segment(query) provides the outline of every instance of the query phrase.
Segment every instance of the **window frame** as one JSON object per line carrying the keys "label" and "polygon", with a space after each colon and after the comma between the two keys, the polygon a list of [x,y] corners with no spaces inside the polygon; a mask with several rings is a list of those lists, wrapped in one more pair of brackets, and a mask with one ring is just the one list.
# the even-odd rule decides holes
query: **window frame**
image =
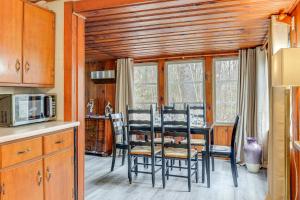
{"label": "window frame", "polygon": [[[155,65],[156,66],[157,78],[156,85],[157,85],[156,89],[157,93],[157,97],[156,102],[144,103],[137,103],[134,98],[134,104],[145,105],[150,104],[154,104],[158,105],[159,101],[159,81],[158,62],[143,62],[141,63],[134,63],[133,66],[133,87],[135,87],[134,75],[135,66],[136,67],[147,67]],[[134,89],[134,97],[135,95],[135,88]]]}
{"label": "window frame", "polygon": [[[224,57],[215,57],[213,58],[212,67],[212,87],[213,93],[212,91],[213,97],[213,120],[215,125],[224,126],[233,126],[234,124],[234,120],[231,122],[220,122],[216,121],[216,77],[215,73],[216,69],[215,70],[216,64],[215,66],[216,61],[223,61],[235,59],[239,61],[237,62],[240,62],[238,56],[228,56]],[[238,82],[239,84],[240,76],[240,67],[238,67]],[[239,93],[238,91],[236,102],[237,100],[237,107],[239,103],[238,99]],[[236,109],[236,114],[238,114],[238,106]],[[239,91],[239,85],[237,85],[238,89]]]}
{"label": "window frame", "polygon": [[[206,72],[205,67],[206,69],[205,60],[204,58],[200,58],[198,59],[181,60],[177,60],[169,61],[165,62],[164,71],[165,81],[164,85],[165,89],[165,99],[169,102],[165,102],[166,105],[168,105],[170,104],[169,99],[169,94],[168,81],[169,81],[168,66],[170,64],[180,64],[191,63],[202,62],[203,64],[203,81],[202,79],[203,87],[203,103],[205,106],[206,108],[206,89],[205,80]],[[174,104],[188,103],[192,103],[190,102],[177,102]],[[200,102],[192,102],[195,103],[202,103]]]}

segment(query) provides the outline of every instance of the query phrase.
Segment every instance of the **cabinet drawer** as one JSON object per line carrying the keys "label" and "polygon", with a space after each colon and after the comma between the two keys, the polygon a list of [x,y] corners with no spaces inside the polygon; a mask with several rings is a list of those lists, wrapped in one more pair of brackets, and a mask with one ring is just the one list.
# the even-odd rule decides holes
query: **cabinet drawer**
{"label": "cabinet drawer", "polygon": [[46,136],[44,136],[44,154],[48,154],[53,152],[61,150],[65,148],[72,147],[74,144],[74,136],[73,129],[69,129],[62,132]]}
{"label": "cabinet drawer", "polygon": [[9,144],[3,145],[0,147],[1,151],[1,159],[2,163],[1,164],[1,168],[7,167],[12,165],[41,156],[42,154],[42,139],[40,136],[39,138],[29,139],[31,140],[26,140]]}

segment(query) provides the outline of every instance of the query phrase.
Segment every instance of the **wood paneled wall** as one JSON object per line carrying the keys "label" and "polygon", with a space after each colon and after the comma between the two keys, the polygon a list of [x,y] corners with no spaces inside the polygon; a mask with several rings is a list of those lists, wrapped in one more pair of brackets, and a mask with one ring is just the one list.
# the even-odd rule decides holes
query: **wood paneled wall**
{"label": "wood paneled wall", "polygon": [[291,30],[291,46],[294,47],[298,47],[299,49],[300,45],[300,3],[299,3],[294,10],[291,15],[294,17],[295,23],[295,29],[293,30]]}
{"label": "wood paneled wall", "polygon": [[95,82],[91,80],[90,75],[91,71],[108,70],[114,70],[116,69],[116,65],[115,60],[107,60],[109,61],[99,62],[90,62],[86,63],[86,71],[85,82],[86,94],[85,99],[86,105],[90,99],[94,99],[95,101],[95,111],[96,113],[101,115],[105,114],[105,107],[108,101],[110,102],[114,109],[115,103],[115,91],[116,89],[115,80],[111,80],[107,81],[105,80],[95,83]]}

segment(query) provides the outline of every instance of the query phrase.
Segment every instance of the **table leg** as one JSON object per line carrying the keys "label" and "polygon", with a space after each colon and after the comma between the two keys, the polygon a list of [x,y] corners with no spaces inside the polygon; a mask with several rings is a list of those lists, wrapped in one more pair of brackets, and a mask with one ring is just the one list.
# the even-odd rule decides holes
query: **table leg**
{"label": "table leg", "polygon": [[210,132],[206,134],[205,135],[206,143],[205,147],[206,146],[206,166],[207,182],[207,187],[210,188],[210,146],[209,148],[210,144]]}

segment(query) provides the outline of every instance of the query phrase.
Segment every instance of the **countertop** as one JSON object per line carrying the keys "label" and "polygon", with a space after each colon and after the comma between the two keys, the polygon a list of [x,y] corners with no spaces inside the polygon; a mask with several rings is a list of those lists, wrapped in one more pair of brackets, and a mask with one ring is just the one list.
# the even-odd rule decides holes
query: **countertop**
{"label": "countertop", "polygon": [[41,135],[49,133],[79,126],[80,122],[74,122],[54,121],[51,121],[47,122],[37,123],[33,124],[14,127],[0,127],[0,143],[10,142],[10,141],[22,139]]}

